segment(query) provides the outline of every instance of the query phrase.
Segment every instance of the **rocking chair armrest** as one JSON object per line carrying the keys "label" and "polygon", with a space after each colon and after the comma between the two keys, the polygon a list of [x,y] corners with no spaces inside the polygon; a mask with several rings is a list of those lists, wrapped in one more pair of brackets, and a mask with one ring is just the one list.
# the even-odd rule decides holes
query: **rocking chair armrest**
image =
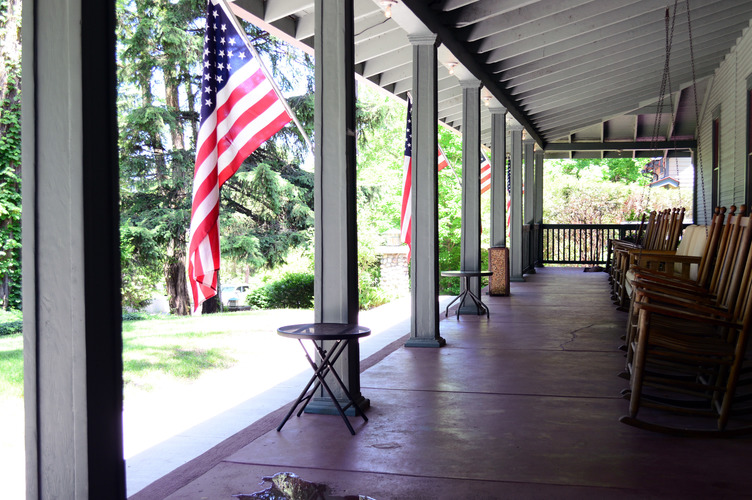
{"label": "rocking chair armrest", "polygon": [[632,287],[648,291],[652,291],[680,297],[690,300],[715,301],[717,296],[705,288],[699,287],[685,286],[681,283],[674,283],[669,280],[663,281],[659,279],[643,278],[636,278],[631,280]]}
{"label": "rocking chair armrest", "polygon": [[689,293],[707,294],[708,290],[693,281],[669,274],[638,267],[632,267],[635,276],[634,281],[650,282],[683,290]]}
{"label": "rocking chair armrest", "polygon": [[642,248],[642,245],[633,242],[622,240],[612,240],[612,251],[616,252],[617,251],[627,251],[633,249],[638,249]]}
{"label": "rocking chair armrest", "polygon": [[658,256],[667,256],[667,257],[675,255],[675,250],[655,250],[640,248],[630,248],[628,250],[631,255]]}
{"label": "rocking chair armrest", "polygon": [[728,318],[733,315],[728,309],[721,307],[715,304],[711,297],[700,297],[699,299],[688,294],[665,293],[665,290],[658,291],[653,289],[638,288],[635,289],[635,301],[642,302],[639,297],[645,297],[651,301],[648,303],[654,304],[656,300],[661,304],[667,304],[674,307],[683,307],[691,311],[706,314],[710,314]]}
{"label": "rocking chair armrest", "polygon": [[695,322],[709,324],[722,327],[735,328],[741,328],[742,326],[739,322],[733,321],[729,321],[724,319],[696,313],[685,309],[655,304],[647,302],[636,301],[634,305],[637,310],[644,310],[656,314],[687,320]]}

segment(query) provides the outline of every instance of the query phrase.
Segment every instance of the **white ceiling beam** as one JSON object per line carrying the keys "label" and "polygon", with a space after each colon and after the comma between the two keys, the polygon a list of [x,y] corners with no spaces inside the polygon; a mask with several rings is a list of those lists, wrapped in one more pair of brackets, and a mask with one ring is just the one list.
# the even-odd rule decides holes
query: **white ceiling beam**
{"label": "white ceiling beam", "polygon": [[[625,74],[634,70],[659,69],[663,71],[665,63],[665,48],[652,46],[652,50],[646,46],[644,51],[632,51],[627,56],[605,58],[587,62],[535,78],[528,79],[522,78],[507,82],[508,88],[513,88],[515,93],[528,92],[535,89],[551,87],[555,85],[564,85],[570,82],[581,82],[609,76],[613,70]],[[726,51],[730,40],[720,40],[697,44],[695,51],[695,63],[704,57]],[[671,69],[690,62],[690,49],[688,46],[684,48],[674,47],[671,52]]]}
{"label": "white ceiling beam", "polygon": [[517,10],[522,9],[530,5],[538,3],[539,0],[477,0],[464,6],[458,11],[452,15],[453,22],[455,27],[462,27],[480,22],[484,20],[498,16],[505,16]]}
{"label": "white ceiling beam", "polygon": [[[575,109],[569,108],[560,110],[559,112],[533,117],[536,122],[541,122],[546,124],[547,128],[552,129],[561,124],[571,124],[582,117],[581,123],[593,124],[602,121],[604,115],[615,115],[623,112],[623,109],[633,106],[636,100],[644,89],[635,88],[619,95],[609,96],[595,96],[588,104],[583,104]],[[584,125],[578,125],[570,130],[575,130]]]}
{"label": "white ceiling beam", "polygon": [[462,30],[459,36],[466,42],[476,41],[497,35],[509,41],[514,40],[513,35],[505,36],[505,32],[510,30],[531,29],[540,34],[547,29],[552,29],[565,23],[571,23],[585,17],[589,17],[591,12],[597,13],[616,10],[626,2],[631,3],[641,1],[657,2],[660,0],[558,0],[556,1],[539,2],[474,24]]}
{"label": "white ceiling beam", "polygon": [[[384,18],[383,11],[371,1],[355,1],[353,7],[354,13],[355,27],[354,32],[356,33],[371,26],[375,26],[379,22],[383,22]],[[295,37],[299,40],[303,40],[314,36],[314,27],[315,15],[313,13],[300,17],[298,22]],[[364,25],[358,21],[367,19],[368,24]]]}
{"label": "white ceiling beam", "polygon": [[395,43],[382,43],[378,40],[369,40],[369,42],[355,45],[355,65],[363,62],[367,62],[378,57],[388,54],[394,54],[400,50],[411,47],[404,33],[400,30],[399,30],[382,35],[385,37],[404,38],[404,43],[395,40]]}
{"label": "white ceiling beam", "polygon": [[395,51],[386,53],[380,56],[372,58],[364,63],[363,75],[367,78],[375,75],[380,74],[401,66],[412,64],[412,46],[408,45]]}
{"label": "white ceiling beam", "polygon": [[[575,100],[579,97],[586,99],[595,93],[613,93],[631,85],[643,84],[652,85],[655,90],[651,95],[657,95],[664,68],[656,66],[647,66],[642,68],[638,65],[620,68],[616,67],[610,71],[604,72],[602,77],[574,78],[524,92],[515,95],[521,103],[534,107],[541,106],[549,102],[565,102]],[[681,88],[691,76],[691,65],[688,60],[680,64],[674,64],[671,77],[672,91]],[[713,62],[723,55],[723,49],[703,57],[695,58],[696,77],[701,78],[713,70]]]}
{"label": "white ceiling beam", "polygon": [[[523,62],[521,58],[514,62],[504,61],[498,65],[506,68],[498,75],[502,81],[509,81],[519,77],[534,78],[562,69],[568,68],[582,63],[609,58],[616,58],[625,53],[631,54],[645,50],[653,50],[665,46],[665,36],[663,23],[654,23],[626,33],[610,36],[597,40],[586,45],[564,51],[533,61]],[[717,20],[709,26],[705,25],[698,31],[693,30],[693,38],[696,46],[700,46],[717,37],[723,37],[727,32],[722,28],[734,19]],[[673,43],[673,47],[688,47],[688,33],[686,29],[686,24],[676,23]],[[738,13],[734,13],[733,18],[739,20]],[[743,25],[739,24],[740,30]]]}
{"label": "white ceiling beam", "polygon": [[272,22],[285,17],[294,15],[301,11],[309,10],[312,11],[314,7],[314,2],[310,0],[266,0],[263,18],[266,22]]}
{"label": "white ceiling beam", "polygon": [[383,86],[393,84],[399,81],[412,78],[412,60],[407,63],[390,69],[381,73],[378,78],[379,85]]}
{"label": "white ceiling beam", "polygon": [[[359,44],[368,43],[373,39],[377,38],[386,46],[390,45],[390,38],[382,38],[386,35],[400,33],[406,37],[406,35],[400,27],[393,19],[389,19],[376,24],[370,24],[364,28],[355,31],[354,40],[355,38],[356,51]],[[364,21],[360,21],[360,23],[364,23]]]}
{"label": "white ceiling beam", "polygon": [[[453,92],[455,88],[459,88],[459,85],[456,79],[451,77],[445,70],[442,77],[441,67],[439,70],[439,74],[437,86],[438,96],[440,100],[444,96],[449,95]],[[396,83],[394,93],[399,94],[412,90],[412,83],[410,78]]]}
{"label": "white ceiling beam", "polygon": [[[594,42],[622,35],[627,39],[658,33],[660,37],[664,37],[665,7],[642,12],[641,3],[634,9],[620,10],[614,14],[628,15],[624,18],[598,19],[599,23],[588,30],[584,30],[569,37],[549,35],[526,40],[520,43],[507,39],[493,40],[491,37],[478,43],[478,52],[485,52],[484,59],[489,64],[505,60],[506,69],[564,52],[567,52]],[[715,4],[701,6],[692,10],[693,33],[702,30],[705,23],[721,18],[727,19],[734,16],[741,16],[743,20],[748,20],[751,7],[747,0],[726,0],[727,8],[721,9]],[[686,12],[682,15],[677,16],[675,28],[686,31]]]}

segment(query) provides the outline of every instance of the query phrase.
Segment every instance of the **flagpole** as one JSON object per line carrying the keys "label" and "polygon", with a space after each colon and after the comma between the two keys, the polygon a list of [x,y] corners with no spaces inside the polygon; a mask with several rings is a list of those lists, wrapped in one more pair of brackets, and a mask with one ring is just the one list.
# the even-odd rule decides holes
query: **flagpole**
{"label": "flagpole", "polygon": [[[458,184],[460,187],[462,186],[461,181],[458,176],[454,167],[445,154],[437,140],[437,144],[438,148],[439,151],[446,160],[448,166],[449,166],[453,173],[456,179]],[[410,99],[412,99],[411,93],[408,90],[407,94]]]}
{"label": "flagpole", "polygon": [[288,113],[300,132],[310,151],[313,152],[313,147],[309,137],[284,97],[260,56],[248,38],[247,34],[238,22],[237,18],[225,0],[219,0],[225,5],[227,12],[232,14],[230,21],[234,24],[236,30],[244,35],[243,40],[246,46],[252,54],[257,60],[262,71],[285,107]]}
{"label": "flagpole", "polygon": [[446,160],[448,165],[452,171],[460,187],[462,186],[461,181],[458,176],[454,167],[446,155],[443,151],[440,145],[438,146],[439,150]]}

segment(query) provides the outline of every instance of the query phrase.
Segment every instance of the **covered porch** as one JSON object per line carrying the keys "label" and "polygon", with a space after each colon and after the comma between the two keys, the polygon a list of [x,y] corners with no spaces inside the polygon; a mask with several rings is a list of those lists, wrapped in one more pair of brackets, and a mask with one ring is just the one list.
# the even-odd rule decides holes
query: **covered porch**
{"label": "covered porch", "polygon": [[627,412],[627,402],[619,396],[627,382],[616,375],[624,368],[624,354],[618,350],[627,314],[617,311],[609,299],[606,273],[584,273],[582,269],[548,267],[528,276],[525,282],[511,284],[511,297],[482,297],[490,309],[490,318],[462,314],[458,322],[453,315],[441,320],[441,331],[448,344],[442,349],[409,348],[400,340],[361,361],[361,393],[371,401],[368,424],[352,416],[351,421],[357,433],[351,437],[339,417],[308,414],[290,420],[279,434],[275,429],[285,414],[284,406],[132,496],[133,500],[156,498],[229,498],[266,489],[262,477],[289,471],[308,481],[326,484],[332,496],[361,495],[377,498],[738,498],[749,494],[749,483],[738,464],[749,454],[749,438],[723,439],[689,439],[658,434],[620,424],[618,418]]}
{"label": "covered porch", "polygon": [[[748,495],[748,481],[737,464],[749,454],[749,439],[699,440],[658,435],[621,425],[624,358],[618,348],[626,319],[610,302],[605,274],[545,269],[514,285],[511,298],[490,299],[490,318],[464,316],[439,322],[436,193],[438,120],[462,129],[465,153],[463,209],[463,268],[477,268],[480,261],[479,148],[490,143],[493,163],[491,234],[503,235],[505,181],[502,167],[507,147],[507,114],[516,119],[509,126],[512,278],[523,275],[523,225],[540,223],[542,157],[644,156],[646,151],[691,151],[701,181],[693,200],[697,224],[707,224],[713,206],[749,203],[752,183],[749,167],[752,106],[752,3],[746,0],[714,0],[692,10],[695,49],[676,41],[674,82],[657,96],[666,52],[663,47],[666,3],[646,0],[587,2],[451,0],[436,2],[405,0],[394,6],[421,24],[398,37],[378,31],[393,25],[373,0],[238,0],[235,7],[312,47],[316,55],[316,201],[317,322],[354,323],[358,321],[354,72],[399,96],[413,92],[413,305],[410,343],[444,348],[419,350],[397,342],[379,363],[360,362],[355,348],[342,356],[350,391],[371,401],[368,424],[356,423],[357,436],[351,437],[338,417],[306,414],[275,433],[281,414],[273,415],[159,481],[139,498],[220,498],[261,489],[260,476],[288,470],[337,490],[383,498],[548,497],[737,497]],[[122,365],[114,3],[95,0],[24,1],[23,197],[24,327],[27,498],[125,498],[125,480],[122,435]],[[356,52],[356,36],[402,41],[393,51],[376,42]],[[673,95],[672,105],[663,110],[658,101]]]}

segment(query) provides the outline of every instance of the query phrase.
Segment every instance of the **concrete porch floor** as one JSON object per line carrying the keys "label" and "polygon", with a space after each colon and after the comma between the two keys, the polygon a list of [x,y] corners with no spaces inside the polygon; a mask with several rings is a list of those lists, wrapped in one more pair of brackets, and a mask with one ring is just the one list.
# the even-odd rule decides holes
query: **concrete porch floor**
{"label": "concrete porch floor", "polygon": [[627,316],[617,311],[609,299],[606,273],[586,273],[574,268],[546,268],[526,277],[525,283],[512,283],[511,297],[482,297],[490,309],[490,316],[451,316],[441,322],[441,334],[448,344],[441,349],[406,348],[398,341],[363,361],[362,394],[371,401],[366,424],[358,416],[349,419],[358,434],[351,436],[339,416],[307,415],[291,419],[280,433],[275,430],[288,406],[279,409],[133,495],[131,499],[227,499],[265,489],[261,478],[279,472],[294,472],[305,480],[327,484],[333,495],[366,495],[376,499],[555,498],[752,498],[752,487],[745,469],[752,449],[752,438],[702,439],[673,437],[632,428],[617,421],[628,409],[620,394],[627,382],[616,376],[624,367],[623,353],[617,349]]}

